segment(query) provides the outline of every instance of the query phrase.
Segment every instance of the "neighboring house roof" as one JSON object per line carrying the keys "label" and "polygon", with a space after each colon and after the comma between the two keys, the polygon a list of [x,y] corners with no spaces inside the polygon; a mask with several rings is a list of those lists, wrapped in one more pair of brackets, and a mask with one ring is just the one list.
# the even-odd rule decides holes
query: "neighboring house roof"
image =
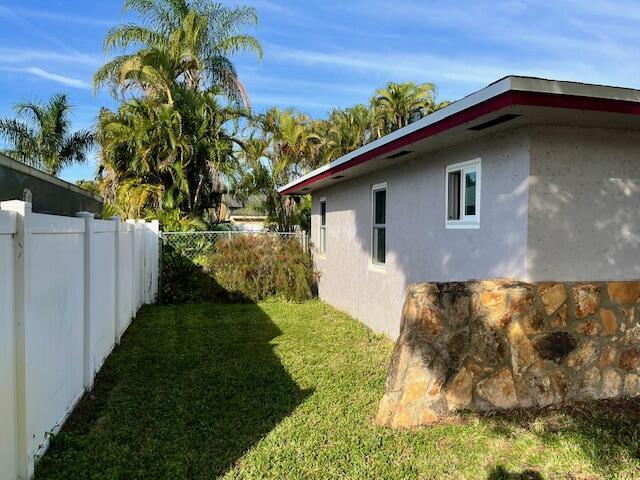
{"label": "neighboring house roof", "polygon": [[222,196],[221,202],[226,205],[226,206],[229,211],[230,215],[237,216],[242,216],[246,217],[250,216],[263,217],[266,215],[266,211],[263,206],[266,198],[262,195],[250,195],[246,200],[242,200],[232,194],[227,193]]}
{"label": "neighboring house roof", "polygon": [[33,212],[59,215],[72,216],[81,211],[88,211],[100,216],[103,211],[103,199],[98,195],[43,172],[22,162],[17,161],[0,153],[0,201],[11,200],[25,200],[32,203]]}
{"label": "neighboring house roof", "polygon": [[[640,90],[527,77],[508,76],[417,121],[341,157],[301,177],[279,189],[280,194],[305,194],[388,166],[394,161],[405,161],[422,154],[498,131],[534,123],[580,125],[589,126],[604,125],[622,128],[640,128]],[[606,114],[624,114],[612,116]]]}
{"label": "neighboring house roof", "polygon": [[232,215],[231,217],[232,221],[236,222],[237,223],[243,223],[243,222],[247,223],[256,222],[260,223],[264,222],[267,218],[267,216],[249,215]]}

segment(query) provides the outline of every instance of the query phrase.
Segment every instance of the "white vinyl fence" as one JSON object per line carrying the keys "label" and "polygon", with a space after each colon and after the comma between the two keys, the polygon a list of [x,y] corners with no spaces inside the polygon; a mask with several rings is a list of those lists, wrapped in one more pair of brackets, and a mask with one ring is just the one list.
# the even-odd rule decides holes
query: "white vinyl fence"
{"label": "white vinyl fence", "polygon": [[129,221],[123,224],[117,216],[109,220],[94,219],[93,214],[81,212],[75,218],[32,213],[31,204],[19,201],[0,202],[0,480],[28,479],[33,476],[35,459],[47,449],[50,435],[57,432],[84,393],[92,388],[95,375],[136,314],[142,304],[155,302],[158,293],[159,222]]}

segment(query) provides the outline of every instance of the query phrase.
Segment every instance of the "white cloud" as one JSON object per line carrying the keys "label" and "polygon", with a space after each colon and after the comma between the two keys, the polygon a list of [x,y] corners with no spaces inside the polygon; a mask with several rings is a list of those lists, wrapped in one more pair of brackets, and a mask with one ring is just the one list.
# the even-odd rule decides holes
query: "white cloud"
{"label": "white cloud", "polygon": [[[609,17],[615,19],[636,21],[640,19],[640,4],[635,0],[631,2],[620,0],[611,1],[603,0],[591,0],[587,1],[579,0],[565,0],[564,4],[570,8],[575,12],[579,13],[596,15],[601,21],[603,17]],[[560,1],[560,6],[564,3]]]}
{"label": "white cloud", "polygon": [[630,87],[638,87],[636,63],[618,64],[592,63],[587,60],[579,58],[552,58],[544,55],[533,57],[527,56],[517,59],[503,58],[496,54],[488,56],[459,54],[459,56],[408,53],[400,52],[367,52],[347,50],[333,50],[323,51],[298,49],[272,45],[268,48],[270,56],[273,60],[290,65],[295,64],[323,70],[322,75],[335,70],[368,78],[375,77],[382,79],[380,84],[390,81],[425,81],[434,82],[441,87],[441,98],[455,99],[507,75],[520,75]]}
{"label": "white cloud", "polygon": [[594,64],[605,61],[640,60],[636,46],[640,39],[640,31],[637,27],[637,21],[640,17],[640,3],[634,2],[595,0],[555,0],[501,1],[483,2],[479,1],[441,2],[417,2],[409,0],[395,0],[393,9],[384,8],[383,0],[367,0],[368,9],[358,2],[340,5],[344,11],[391,22],[402,22],[408,26],[421,25],[426,31],[443,32],[442,39],[456,38],[452,48],[467,51],[477,48],[488,50],[506,50],[511,57],[539,60],[545,57],[551,59],[569,58],[574,61],[578,59]]}
{"label": "white cloud", "polygon": [[354,51],[337,51],[323,52],[275,46],[271,46],[270,52],[274,58],[280,61],[290,61],[311,66],[338,67],[345,70],[380,73],[392,80],[412,79],[416,81],[443,80],[471,84],[487,83],[507,74],[508,70],[502,65],[494,65],[478,58],[471,60],[462,59],[458,60],[425,54],[389,53],[374,53]]}
{"label": "white cloud", "polygon": [[305,80],[293,78],[289,74],[279,75],[266,75],[254,69],[244,68],[240,72],[240,77],[243,82],[249,89],[258,88],[265,91],[280,92],[289,92],[293,91],[311,93],[321,92],[334,94],[341,93],[348,95],[366,95],[371,94],[379,86],[373,83],[360,81],[349,83],[339,83],[315,80]]}
{"label": "white cloud", "polygon": [[269,94],[256,94],[250,96],[250,101],[253,105],[266,106],[277,106],[280,108],[310,108],[324,110],[328,110],[335,106],[331,101],[322,101],[310,99],[307,97],[295,95]]}
{"label": "white cloud", "polygon": [[108,27],[113,26],[119,23],[119,19],[103,19],[78,15],[72,15],[64,13],[51,12],[43,10],[28,9],[22,8],[15,8],[13,12],[24,17],[53,21],[64,23],[72,23],[91,26],[97,26]]}
{"label": "white cloud", "polygon": [[254,0],[253,5],[258,11],[262,9],[269,10],[282,15],[292,16],[294,17],[299,18],[299,14],[290,8],[284,6],[280,4],[267,0]]}
{"label": "white cloud", "polygon": [[43,40],[49,45],[56,46],[62,50],[69,51],[74,51],[71,47],[57,37],[51,34],[46,30],[34,24],[21,15],[17,13],[15,9],[0,5],[0,16],[18,27],[24,32],[28,32],[33,37],[38,37]]}
{"label": "white cloud", "polygon": [[65,52],[50,50],[43,50],[21,49],[0,47],[0,63],[5,64],[27,64],[38,61],[43,61],[75,65],[82,65],[96,68],[102,64],[104,56],[77,52]]}
{"label": "white cloud", "polygon": [[[317,11],[310,15],[308,6],[301,3],[295,5],[301,8],[295,9],[267,0],[254,0],[253,4],[260,14],[262,10],[270,11],[277,16],[279,22],[287,23],[296,27],[303,25],[309,26],[313,29],[320,29],[324,38],[328,37],[328,32],[332,31],[338,33],[341,37],[350,36],[368,37],[377,38],[390,38],[401,39],[402,35],[382,32],[378,29],[370,29],[361,27],[357,24],[351,23],[342,24],[338,21],[323,21]],[[297,28],[291,29],[280,29],[276,31],[278,35],[292,38],[298,35]],[[324,4],[319,2],[314,5],[314,8],[321,11]],[[265,27],[260,27],[263,31]],[[276,30],[271,30],[274,34]]]}
{"label": "white cloud", "polygon": [[45,79],[67,86],[75,88],[86,89],[90,89],[91,85],[83,80],[70,77],[49,72],[42,69],[38,67],[27,67],[24,71],[31,74],[39,77]]}

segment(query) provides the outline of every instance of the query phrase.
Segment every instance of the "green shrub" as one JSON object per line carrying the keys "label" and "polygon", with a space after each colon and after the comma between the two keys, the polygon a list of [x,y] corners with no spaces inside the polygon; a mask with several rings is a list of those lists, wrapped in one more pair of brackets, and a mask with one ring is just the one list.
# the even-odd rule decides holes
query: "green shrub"
{"label": "green shrub", "polygon": [[293,301],[302,301],[312,297],[313,283],[313,272],[311,255],[303,250],[297,239],[284,239],[273,236],[261,236],[239,235],[234,238],[220,241],[207,256],[204,262],[204,270],[212,277],[214,295],[232,301],[258,301],[271,296]]}
{"label": "green shrub", "polygon": [[162,265],[161,298],[162,303],[174,304],[192,302],[199,302],[209,299],[211,294],[211,278],[206,274],[198,263],[191,260],[183,255],[180,251],[169,245],[164,245],[162,251]]}

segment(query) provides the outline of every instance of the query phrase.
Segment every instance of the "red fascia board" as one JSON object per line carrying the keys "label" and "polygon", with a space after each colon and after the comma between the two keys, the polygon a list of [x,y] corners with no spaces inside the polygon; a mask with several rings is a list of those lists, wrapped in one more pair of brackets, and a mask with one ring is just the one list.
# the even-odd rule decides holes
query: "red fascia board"
{"label": "red fascia board", "polygon": [[472,121],[480,117],[507,107],[516,105],[560,108],[640,115],[640,103],[620,100],[556,94],[520,91],[508,91],[450,116],[438,122],[434,123],[360,155],[342,164],[338,165],[285,190],[280,194],[285,195],[293,193],[320,180],[398,149]]}

